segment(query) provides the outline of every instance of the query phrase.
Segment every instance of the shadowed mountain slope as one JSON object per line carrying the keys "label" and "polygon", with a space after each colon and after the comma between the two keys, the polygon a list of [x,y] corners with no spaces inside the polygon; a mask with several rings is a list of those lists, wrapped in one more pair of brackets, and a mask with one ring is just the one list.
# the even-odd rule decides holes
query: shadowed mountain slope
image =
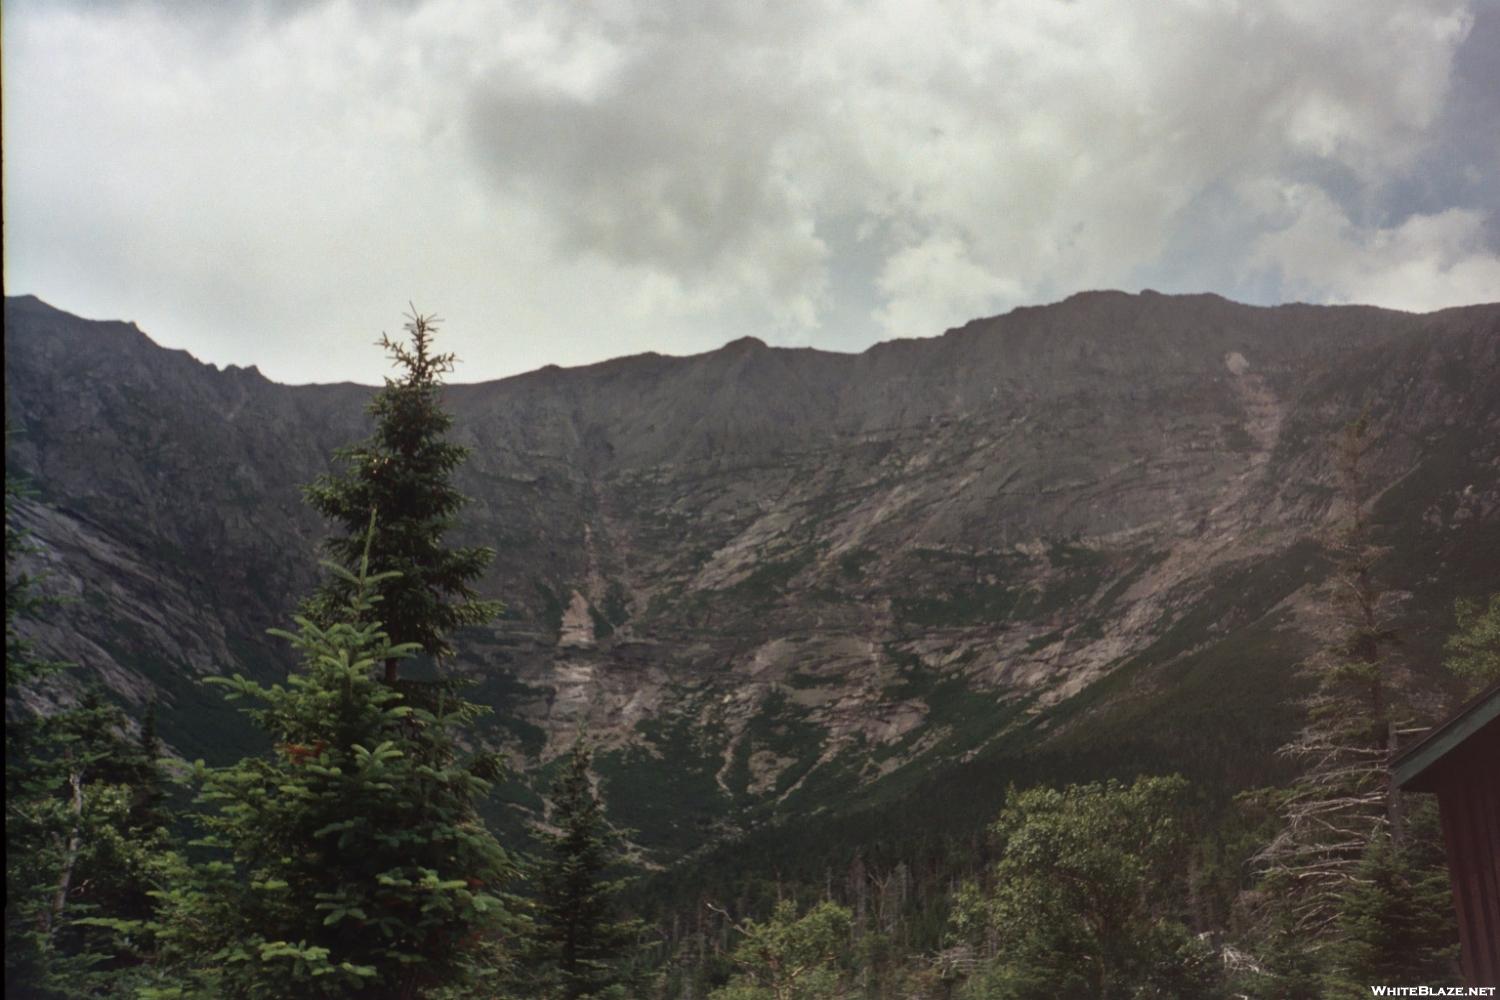
{"label": "shadowed mountain slope", "polygon": [[[1362,307],[1247,307],[1214,296],[1090,293],[966,325],[935,339],[886,342],[857,355],[771,348],[748,338],[696,357],[641,356],[447,389],[457,439],[474,450],[459,483],[473,499],[455,540],[492,545],[499,554],[483,590],[508,602],[506,619],[465,636],[457,665],[497,709],[492,736],[518,756],[550,759],[581,722],[601,738],[605,793],[616,816],[663,856],[763,819],[896,799],[962,769],[1044,753],[1098,755],[1126,768],[1170,761],[1233,784],[1260,779],[1288,726],[1295,665],[1319,635],[1324,536],[1336,512],[1332,443],[1343,423],[1368,410],[1387,582],[1402,595],[1411,670],[1432,675],[1454,596],[1493,588],[1500,557],[1500,304],[1414,315]],[[37,495],[22,508],[57,590],[75,598],[36,631],[46,650],[82,663],[129,704],[161,698],[166,734],[184,754],[220,756],[239,750],[243,729],[194,678],[234,669],[266,678],[288,669],[285,651],[264,636],[313,584],[320,525],[297,488],[328,468],[333,448],[365,436],[368,387],[276,385],[252,369],[217,369],[155,345],[133,325],[84,321],[25,296],[6,300],[7,466],[29,477]],[[522,807],[535,800],[520,784],[506,792]]]}

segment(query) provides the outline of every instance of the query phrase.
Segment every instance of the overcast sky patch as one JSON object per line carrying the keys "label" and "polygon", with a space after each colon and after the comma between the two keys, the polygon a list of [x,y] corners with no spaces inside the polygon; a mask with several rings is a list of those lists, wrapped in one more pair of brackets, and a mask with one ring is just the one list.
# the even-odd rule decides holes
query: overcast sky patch
{"label": "overcast sky patch", "polygon": [[1500,271],[1500,5],[1484,0],[1205,3],[1189,0],[906,3],[815,0],[802,4],[583,2],[572,4],[438,0],[377,4],[335,0],[226,5],[150,1],[47,3],[7,2],[4,38],[5,291],[31,293],[86,316],[134,319],[161,341],[217,363],[255,364],[282,381],[378,380],[384,367],[372,343],[411,303],[442,315],[465,381],[643,351],[689,354],[744,335],[850,351],[891,336],[929,336],[979,316],[1101,287],[1217,292],[1246,301],[1366,302],[1417,311],[1496,298]]}

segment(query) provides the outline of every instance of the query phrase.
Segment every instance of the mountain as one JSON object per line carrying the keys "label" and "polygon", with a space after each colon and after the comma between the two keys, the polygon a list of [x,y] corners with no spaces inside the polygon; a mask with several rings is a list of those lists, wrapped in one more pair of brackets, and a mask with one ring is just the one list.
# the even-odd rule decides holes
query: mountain
{"label": "mountain", "polygon": [[[773,348],[749,338],[694,357],[639,356],[446,389],[457,440],[474,450],[458,481],[473,499],[454,540],[492,545],[499,554],[481,590],[508,602],[505,619],[464,635],[457,664],[496,711],[489,735],[520,761],[550,761],[581,724],[603,742],[599,763],[611,812],[660,861],[772,818],[845,816],[883,805],[909,817],[940,793],[954,813],[983,819],[1006,779],[1174,768],[1234,789],[1275,773],[1271,752],[1294,725],[1298,664],[1322,634],[1327,532],[1338,511],[1333,441],[1347,421],[1367,413],[1383,579],[1397,594],[1419,715],[1441,698],[1440,651],[1456,596],[1486,593],[1500,578],[1500,303],[1415,315],[1364,307],[1248,307],[1216,297],[1098,292],[971,323],[932,339],[885,342],[857,355]],[[300,500],[299,485],[330,469],[333,450],[367,434],[367,386],[273,384],[253,369],[219,369],[154,344],[132,324],[86,321],[25,296],[5,300],[6,467],[29,478],[35,495],[20,507],[53,590],[71,599],[33,632],[47,652],[78,662],[132,707],[158,698],[164,733],[181,754],[222,758],[251,745],[244,725],[199,678],[228,671],[275,678],[291,666],[285,648],[263,630],[282,625],[314,581],[321,524]],[[519,779],[504,794],[521,811],[538,803]],[[36,691],[31,709],[68,692]]]}

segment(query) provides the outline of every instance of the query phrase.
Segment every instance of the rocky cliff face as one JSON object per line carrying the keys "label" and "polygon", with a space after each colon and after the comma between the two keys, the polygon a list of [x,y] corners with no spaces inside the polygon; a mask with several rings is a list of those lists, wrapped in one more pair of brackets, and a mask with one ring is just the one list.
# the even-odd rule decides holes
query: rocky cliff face
{"label": "rocky cliff face", "polygon": [[[493,736],[521,756],[549,758],[581,723],[608,744],[601,759],[612,804],[648,846],[670,852],[771,813],[804,812],[906,786],[967,760],[1035,745],[1216,747],[1230,781],[1237,756],[1264,754],[1289,724],[1282,706],[1296,662],[1317,635],[1322,538],[1336,510],[1332,442],[1343,423],[1368,409],[1374,445],[1369,463],[1392,586],[1403,593],[1413,669],[1426,670],[1456,593],[1480,591],[1500,577],[1500,305],[1418,316],[1359,307],[1244,307],[1213,296],[1093,293],[971,324],[934,339],[883,343],[857,356],[772,348],[746,339],[694,358],[644,356],[448,389],[458,440],[474,449],[459,481],[473,499],[457,539],[498,549],[485,591],[508,601],[507,618],[467,636],[459,664],[497,709]],[[313,583],[320,524],[301,503],[297,487],[328,468],[333,448],[364,436],[366,387],[273,385],[253,370],[219,370],[153,344],[132,325],[83,321],[28,297],[6,300],[7,465],[31,478],[37,496],[22,508],[58,589],[76,598],[37,631],[46,647],[93,670],[128,703],[161,697],[172,736],[187,754],[226,753],[234,721],[193,679],[232,670],[267,676],[288,669],[284,651],[263,636]]]}

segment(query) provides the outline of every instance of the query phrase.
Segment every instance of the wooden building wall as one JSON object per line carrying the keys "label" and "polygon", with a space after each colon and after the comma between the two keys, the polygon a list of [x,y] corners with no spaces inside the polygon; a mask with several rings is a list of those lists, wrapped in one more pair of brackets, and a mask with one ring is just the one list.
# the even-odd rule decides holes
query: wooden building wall
{"label": "wooden building wall", "polygon": [[1432,769],[1436,774],[1424,775],[1424,786],[1438,795],[1455,908],[1460,930],[1464,971],[1469,985],[1500,986],[1500,726],[1492,723]]}

